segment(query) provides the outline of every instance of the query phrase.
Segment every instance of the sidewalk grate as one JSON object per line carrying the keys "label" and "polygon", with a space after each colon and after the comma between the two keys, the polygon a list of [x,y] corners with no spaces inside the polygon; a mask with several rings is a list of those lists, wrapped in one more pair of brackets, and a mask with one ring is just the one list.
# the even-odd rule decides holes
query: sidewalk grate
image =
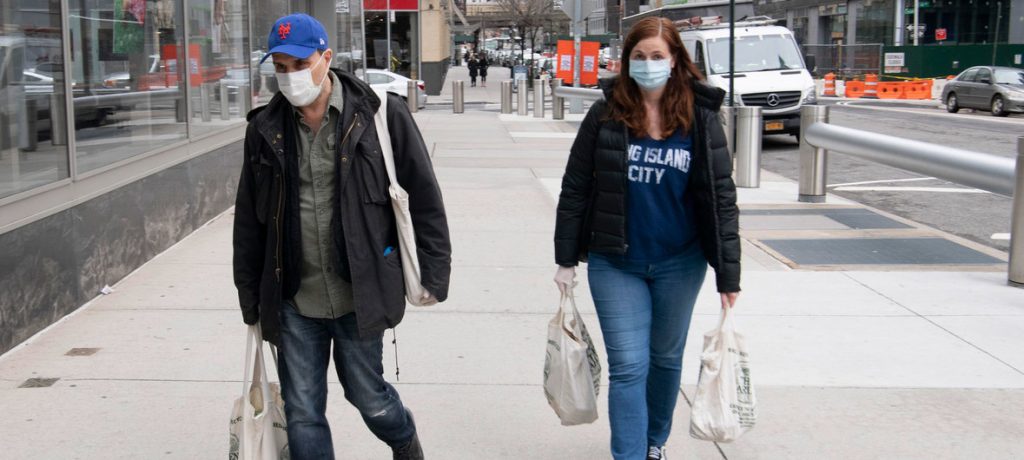
{"label": "sidewalk grate", "polygon": [[60,378],[29,378],[18,387],[21,388],[43,388],[50,387],[56,383]]}
{"label": "sidewalk grate", "polygon": [[856,208],[826,208],[822,209],[771,209],[741,210],[741,217],[769,217],[792,217],[797,218],[809,216],[823,217],[837,222],[851,229],[859,230],[876,229],[907,229],[912,227],[879,214],[868,209]]}
{"label": "sidewalk grate", "polygon": [[64,356],[91,356],[97,353],[101,348],[73,348],[66,352]]}
{"label": "sidewalk grate", "polygon": [[942,238],[849,238],[847,239],[811,239],[761,240],[761,242],[798,265],[936,265],[947,264],[972,265],[1005,264],[1002,260]]}

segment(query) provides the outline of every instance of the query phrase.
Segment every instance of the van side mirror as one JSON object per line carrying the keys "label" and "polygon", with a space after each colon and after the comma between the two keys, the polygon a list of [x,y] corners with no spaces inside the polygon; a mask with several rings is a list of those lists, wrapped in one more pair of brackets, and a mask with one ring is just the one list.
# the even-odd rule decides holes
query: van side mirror
{"label": "van side mirror", "polygon": [[816,59],[815,55],[808,54],[804,56],[805,64],[809,72],[813,73],[816,69]]}

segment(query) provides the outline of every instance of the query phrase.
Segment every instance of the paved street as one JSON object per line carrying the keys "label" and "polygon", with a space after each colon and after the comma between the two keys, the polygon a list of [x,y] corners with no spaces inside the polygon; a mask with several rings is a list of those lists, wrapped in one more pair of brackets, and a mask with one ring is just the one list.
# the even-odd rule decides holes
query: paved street
{"label": "paved street", "polygon": [[[736,321],[750,343],[760,413],[756,428],[736,443],[719,445],[693,440],[687,433],[702,336],[718,322],[718,300],[710,277],[698,301],[684,360],[684,384],[668,446],[671,459],[1015,459],[1024,457],[1024,355],[1024,291],[1006,286],[1006,253],[883,209],[875,202],[868,207],[835,193],[822,205],[798,204],[796,183],[772,171],[793,148],[789,140],[770,143],[760,189],[739,189],[744,274]],[[452,230],[454,263],[450,301],[431,309],[412,308],[397,333],[401,380],[395,384],[415,414],[428,457],[434,459],[608,459],[607,401],[599,401],[600,417],[593,425],[562,428],[544,399],[541,382],[546,324],[558,306],[553,282],[552,232],[559,181],[577,123],[498,114],[482,87],[473,97],[482,103],[457,116],[438,104],[416,114],[442,186]],[[240,391],[245,333],[231,279],[231,210],[114,285],[115,289],[0,358],[0,404],[7,420],[0,427],[4,458],[47,459],[217,458],[225,455],[230,404]],[[369,434],[332,377],[328,411],[339,459],[389,459],[390,451]],[[580,306],[603,358],[603,347],[585,276],[581,276]],[[900,263],[887,263],[883,243],[924,248]],[[385,375],[394,382],[395,348],[385,343]],[[855,240],[859,249],[843,254],[820,247]]]}
{"label": "paved street", "polygon": [[[1008,249],[1011,202],[1008,198],[837,154],[829,156],[828,180],[829,192],[944,230],[1001,250]],[[856,101],[831,106],[830,122],[836,125],[1012,158],[1017,156],[1017,137],[1024,134],[1024,116],[1018,115],[1005,118],[995,118],[986,113],[972,114],[966,109],[957,114],[949,114],[935,102]],[[762,167],[795,180],[798,176],[798,146],[793,136],[765,136],[763,143]]]}

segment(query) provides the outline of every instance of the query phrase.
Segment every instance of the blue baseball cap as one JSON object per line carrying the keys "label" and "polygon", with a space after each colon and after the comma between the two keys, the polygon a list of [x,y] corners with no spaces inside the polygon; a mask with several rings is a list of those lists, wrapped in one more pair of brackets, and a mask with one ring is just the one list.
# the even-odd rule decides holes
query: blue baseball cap
{"label": "blue baseball cap", "polygon": [[263,62],[274,53],[284,53],[300,59],[305,59],[316,51],[322,51],[327,49],[328,37],[325,29],[321,23],[311,16],[299,13],[282,17],[275,22],[268,36],[268,44],[269,50],[263,57],[259,63]]}

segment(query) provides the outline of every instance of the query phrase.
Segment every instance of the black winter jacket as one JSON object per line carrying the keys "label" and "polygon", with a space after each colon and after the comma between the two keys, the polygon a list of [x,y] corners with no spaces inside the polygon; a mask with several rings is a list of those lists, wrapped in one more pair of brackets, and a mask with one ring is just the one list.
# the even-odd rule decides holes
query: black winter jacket
{"label": "black winter jacket", "polygon": [[[607,102],[599,101],[591,107],[581,126],[572,148],[564,176],[558,205],[555,235],[555,262],[562,266],[576,266],[578,261],[585,261],[588,251],[621,255],[627,252],[627,196],[628,186],[627,167],[628,129],[623,123],[607,119]],[[693,199],[698,235],[705,258],[715,270],[718,292],[738,292],[740,288],[740,245],[735,185],[731,177],[732,165],[725,135],[718,113],[724,97],[724,91],[696,82],[693,86],[695,96],[694,153],[687,193]],[[600,81],[607,100],[611,98],[611,90],[615,83],[615,78]]]}
{"label": "black winter jacket", "polygon": [[[237,193],[233,238],[233,268],[243,319],[248,324],[261,323],[264,339],[278,344],[280,331],[279,311],[283,300],[291,299],[298,290],[302,256],[298,193],[298,168],[292,106],[279,92],[267,105],[249,112],[244,148],[244,160]],[[384,256],[385,247],[398,247],[396,224],[388,193],[389,183],[373,120],[381,101],[368,85],[347,72],[333,70],[340,80],[345,104],[337,125],[336,185],[331,226],[333,259],[331,269],[352,283],[356,318],[360,334],[366,336],[397,326],[405,313],[404,284],[399,249]],[[428,151],[413,119],[400,96],[389,95],[387,116],[399,183],[409,192],[423,286],[441,302],[447,298],[451,261],[451,250],[445,210]]]}

